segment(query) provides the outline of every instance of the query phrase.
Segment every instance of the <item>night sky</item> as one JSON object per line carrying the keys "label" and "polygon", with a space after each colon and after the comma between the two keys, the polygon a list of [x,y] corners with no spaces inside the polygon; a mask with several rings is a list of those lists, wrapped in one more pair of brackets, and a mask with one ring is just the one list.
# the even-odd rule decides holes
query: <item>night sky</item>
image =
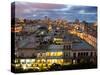
{"label": "night sky", "polygon": [[[18,18],[34,19],[40,19],[45,17],[43,16],[47,16],[53,19],[60,18],[70,21],[74,21],[75,19],[79,19],[81,21],[85,20],[85,21],[89,22],[93,22],[97,21],[97,7],[91,6],[75,6],[71,5],[59,4],[52,4],[42,3],[38,3],[22,2],[14,2],[16,3],[12,3],[12,8],[14,4],[15,6],[15,13],[16,13],[15,17]],[[13,8],[12,10],[14,10]]]}

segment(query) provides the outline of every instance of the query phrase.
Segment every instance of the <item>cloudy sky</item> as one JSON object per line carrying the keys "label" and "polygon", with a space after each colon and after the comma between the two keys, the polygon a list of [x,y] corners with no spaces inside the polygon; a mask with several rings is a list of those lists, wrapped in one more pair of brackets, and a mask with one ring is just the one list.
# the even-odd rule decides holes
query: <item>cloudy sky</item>
{"label": "cloudy sky", "polygon": [[65,19],[69,21],[74,21],[75,19],[79,19],[81,21],[86,20],[84,21],[91,22],[95,22],[97,19],[97,9],[96,7],[86,6],[75,6],[71,5],[57,4],[52,4],[42,3],[38,3],[22,2],[16,2],[14,3],[16,4],[12,3],[12,8],[14,4],[15,6],[15,13],[16,13],[15,17],[20,18],[35,19],[40,19],[45,17],[43,16],[47,16],[53,19],[60,18]]}

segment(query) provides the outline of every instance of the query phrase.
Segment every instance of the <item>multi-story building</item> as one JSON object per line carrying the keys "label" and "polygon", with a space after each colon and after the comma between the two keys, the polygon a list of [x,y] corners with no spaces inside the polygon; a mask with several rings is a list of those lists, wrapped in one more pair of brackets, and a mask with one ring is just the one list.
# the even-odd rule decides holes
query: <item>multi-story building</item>
{"label": "multi-story building", "polygon": [[17,63],[17,67],[19,64],[22,68],[27,69],[25,68],[29,69],[28,68],[38,67],[42,68],[40,67],[47,68],[51,66],[51,65],[55,63],[57,64],[64,65],[75,64],[85,62],[91,62],[96,63],[96,51],[92,46],[88,44],[84,41],[75,36],[73,36],[69,34],[66,33],[66,35],[62,37],[63,36],[54,36],[52,40],[53,41],[52,44],[47,44],[37,45],[37,47],[35,46],[33,46],[33,43],[31,46],[31,42],[28,42],[28,45],[24,46],[24,48],[22,47],[18,48],[18,50],[16,52],[16,58],[15,62]]}

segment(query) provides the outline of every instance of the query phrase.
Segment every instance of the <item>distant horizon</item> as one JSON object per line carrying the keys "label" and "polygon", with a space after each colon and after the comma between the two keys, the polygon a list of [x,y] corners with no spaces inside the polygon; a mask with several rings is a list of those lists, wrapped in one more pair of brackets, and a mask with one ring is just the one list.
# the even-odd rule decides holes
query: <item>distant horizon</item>
{"label": "distant horizon", "polygon": [[[79,22],[83,22],[84,21],[88,23],[94,23],[98,21],[93,21],[89,22],[85,20],[80,21],[79,19]],[[75,19],[72,21],[73,20],[69,21],[67,20],[69,19],[61,19],[62,20],[69,22],[75,22],[76,19]],[[40,20],[38,19],[40,18],[36,19],[30,19],[22,18],[18,18],[16,19],[20,19],[33,20]],[[56,20],[61,18],[58,18],[54,19],[50,18],[52,20]],[[43,20],[45,18],[41,18],[40,21],[42,19]]]}
{"label": "distant horizon", "polygon": [[[74,5],[76,6],[73,5],[59,4],[40,3],[26,2],[22,2],[18,1],[16,2],[12,2],[11,9],[14,10],[15,10],[15,17],[18,18],[33,19],[33,20],[36,19],[41,19],[45,17],[43,16],[48,16],[49,18],[54,19],[60,18],[68,21],[71,22],[75,21],[75,19],[79,19],[81,21],[92,22],[96,22],[97,20],[97,7],[93,6],[78,6]],[[15,4],[15,9],[13,8],[14,6]],[[14,12],[11,13],[14,14]]]}

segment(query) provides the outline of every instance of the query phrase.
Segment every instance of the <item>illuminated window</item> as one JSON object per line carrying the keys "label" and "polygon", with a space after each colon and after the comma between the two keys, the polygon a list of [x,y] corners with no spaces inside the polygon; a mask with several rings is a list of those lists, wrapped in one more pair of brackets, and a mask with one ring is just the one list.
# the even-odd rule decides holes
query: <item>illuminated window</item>
{"label": "illuminated window", "polygon": [[20,59],[21,64],[25,64],[26,63],[25,59]]}
{"label": "illuminated window", "polygon": [[37,60],[38,63],[40,63],[40,60]]}
{"label": "illuminated window", "polygon": [[52,64],[55,63],[62,64],[63,63],[63,59],[48,59],[47,62]]}
{"label": "illuminated window", "polygon": [[32,62],[35,62],[35,59],[32,59]]}
{"label": "illuminated window", "polygon": [[60,59],[60,62],[63,63],[63,59]]}
{"label": "illuminated window", "polygon": [[47,52],[46,55],[47,56],[51,56],[51,52]]}
{"label": "illuminated window", "polygon": [[45,59],[41,59],[42,62],[46,62],[46,60]]}
{"label": "illuminated window", "polygon": [[42,53],[42,56],[45,57],[47,55],[44,53]]}
{"label": "illuminated window", "polygon": [[41,63],[37,65],[40,67],[43,65]]}
{"label": "illuminated window", "polygon": [[47,52],[46,55],[49,56],[62,56],[63,54],[63,52]]}
{"label": "illuminated window", "polygon": [[38,52],[37,57],[41,57],[42,56],[40,52],[39,54]]}
{"label": "illuminated window", "polygon": [[51,63],[51,59],[48,59],[47,62],[50,63]]}
{"label": "illuminated window", "polygon": [[22,67],[23,69],[27,69],[27,68],[26,64],[23,64]]}
{"label": "illuminated window", "polygon": [[52,58],[51,63],[55,63],[55,59],[53,59]]}
{"label": "illuminated window", "polygon": [[27,67],[31,67],[32,66],[31,62],[30,64],[27,64]]}
{"label": "illuminated window", "polygon": [[54,41],[63,41],[63,39],[59,38],[54,38]]}
{"label": "illuminated window", "polygon": [[54,37],[53,42],[59,43],[63,43],[63,39],[59,38],[55,38]]}
{"label": "illuminated window", "polygon": [[15,63],[18,63],[18,59],[15,59]]}
{"label": "illuminated window", "polygon": [[15,64],[16,67],[19,67],[21,65],[19,64]]}
{"label": "illuminated window", "polygon": [[63,52],[57,52],[57,56],[62,56],[63,54]]}
{"label": "illuminated window", "polygon": [[54,56],[57,56],[57,52],[54,52]]}
{"label": "illuminated window", "polygon": [[54,62],[57,63],[57,59],[55,59]]}
{"label": "illuminated window", "polygon": [[30,59],[26,59],[26,62],[30,62],[31,60]]}
{"label": "illuminated window", "polygon": [[54,54],[54,52],[52,52],[51,51],[50,56],[53,56]]}
{"label": "illuminated window", "polygon": [[46,64],[43,64],[43,67],[46,67]]}

